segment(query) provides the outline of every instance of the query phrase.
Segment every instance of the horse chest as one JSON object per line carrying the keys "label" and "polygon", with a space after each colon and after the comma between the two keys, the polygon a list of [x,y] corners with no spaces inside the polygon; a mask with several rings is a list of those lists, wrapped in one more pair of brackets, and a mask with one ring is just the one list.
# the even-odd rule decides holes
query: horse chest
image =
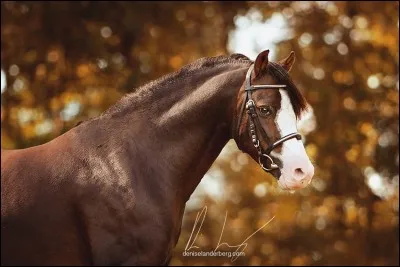
{"label": "horse chest", "polygon": [[[121,181],[116,181],[108,186],[94,182],[90,182],[90,187],[81,197],[82,208],[92,254],[94,265],[129,263],[131,265],[152,264],[164,264],[176,242],[181,223],[179,213],[171,217],[172,206],[170,201],[164,198],[162,193],[156,190],[150,191],[141,186],[134,178],[133,182],[128,185]],[[142,188],[136,190],[135,186]]]}
{"label": "horse chest", "polygon": [[144,210],[140,207],[135,207],[129,210],[117,207],[113,207],[111,203],[94,209],[87,207],[90,211],[86,215],[88,219],[88,233],[90,240],[92,251],[93,261],[95,265],[110,264],[121,264],[127,262],[131,264],[163,264],[168,257],[174,244],[171,237],[175,234],[177,226],[171,222],[167,222],[165,217],[154,210],[148,209]]}

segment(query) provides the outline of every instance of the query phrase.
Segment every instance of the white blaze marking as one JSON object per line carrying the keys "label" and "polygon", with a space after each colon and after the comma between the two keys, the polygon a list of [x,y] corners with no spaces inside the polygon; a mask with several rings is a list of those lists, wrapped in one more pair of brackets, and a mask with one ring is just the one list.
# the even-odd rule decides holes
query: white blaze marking
{"label": "white blaze marking", "polygon": [[[310,161],[306,153],[303,143],[299,140],[293,138],[283,143],[281,153],[278,153],[274,151],[270,154],[278,158],[282,161],[283,165],[281,178],[283,178],[281,182],[284,184],[292,184],[297,182],[294,176],[294,171],[296,168],[309,169]],[[276,119],[276,123],[281,137],[282,137],[288,134],[297,132],[297,122],[295,114],[287,91],[281,88],[279,91],[281,95],[281,107],[277,114]]]}
{"label": "white blaze marking", "polygon": [[279,89],[279,90],[281,97],[281,107],[277,115],[276,122],[279,128],[282,137],[283,136],[292,133],[297,132],[296,119],[296,117],[289,97],[288,92],[284,89]]}
{"label": "white blaze marking", "polygon": [[[279,89],[281,97],[281,107],[277,114],[275,121],[279,132],[281,137],[291,133],[297,132],[296,120],[296,116],[293,109],[288,93],[285,89]],[[276,153],[278,152],[272,151],[271,155],[278,158],[283,162],[284,155],[285,150],[289,147],[289,143],[291,144],[295,144],[299,143],[297,139],[291,139],[284,142],[282,146],[282,150],[281,154]],[[296,145],[290,145],[291,148]]]}

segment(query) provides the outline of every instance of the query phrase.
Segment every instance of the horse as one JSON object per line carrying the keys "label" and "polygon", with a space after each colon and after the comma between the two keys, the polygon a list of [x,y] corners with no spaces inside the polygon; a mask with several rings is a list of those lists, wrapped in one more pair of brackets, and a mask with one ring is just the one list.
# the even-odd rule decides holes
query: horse
{"label": "horse", "polygon": [[296,122],[309,105],[288,74],[296,58],[293,52],[281,61],[273,62],[268,60],[269,49],[258,54],[254,62],[242,54],[201,58],[172,73],[144,85],[126,95],[99,116],[87,120],[47,143],[25,149],[1,150],[1,265],[168,265],[180,234],[185,204],[205,174],[229,140],[234,139],[239,149],[260,164],[261,168],[278,179],[278,186],[286,190],[294,190],[306,187],[311,181],[314,171],[297,130]]}

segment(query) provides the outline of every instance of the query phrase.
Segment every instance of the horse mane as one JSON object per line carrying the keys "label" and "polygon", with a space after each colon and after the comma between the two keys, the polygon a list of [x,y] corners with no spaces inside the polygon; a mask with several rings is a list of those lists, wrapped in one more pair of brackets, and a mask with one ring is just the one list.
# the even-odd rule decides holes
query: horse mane
{"label": "horse mane", "polygon": [[246,63],[251,64],[251,62],[246,56],[239,54],[234,54],[229,56],[223,55],[212,57],[204,57],[190,63],[184,66],[178,70],[174,72],[164,75],[157,79],[151,81],[139,87],[133,89],[132,92],[125,95],[115,104],[101,114],[101,116],[111,114],[120,110],[125,106],[132,105],[136,99],[140,99],[144,95],[156,92],[159,88],[166,87],[172,83],[177,81],[182,80],[190,76],[190,74],[199,70],[202,69],[213,67],[224,64],[241,64]]}
{"label": "horse mane", "polygon": [[287,71],[279,64],[274,62],[269,62],[267,70],[269,74],[275,78],[278,82],[287,85],[287,91],[294,111],[297,119],[301,117],[302,112],[306,111],[308,106],[307,102],[303,95],[293,82]]}
{"label": "horse mane", "polygon": [[241,54],[233,54],[228,56],[224,55],[217,56],[213,57],[204,57],[190,63],[184,66],[180,69],[174,72],[165,75],[144,85],[133,90],[134,91],[126,96],[128,96],[138,91],[142,91],[153,90],[153,89],[176,80],[182,79],[188,76],[192,72],[201,69],[213,67],[224,64],[240,64],[246,63],[250,65],[252,62],[249,58]]}
{"label": "horse mane", "polygon": [[[204,57],[184,66],[180,69],[149,82],[135,89],[130,93],[125,95],[115,104],[104,112],[102,115],[110,114],[121,109],[123,107],[132,103],[133,99],[140,98],[145,94],[153,92],[159,88],[166,86],[178,80],[184,79],[190,75],[194,71],[201,69],[212,67],[223,64],[250,64],[255,63],[245,55],[237,53],[229,55],[223,55],[212,57]],[[288,85],[287,89],[291,103],[293,107],[296,117],[299,118],[302,112],[307,109],[307,102],[302,94],[295,85],[287,72],[280,64],[273,62],[269,62],[267,72],[275,78],[279,82]]]}

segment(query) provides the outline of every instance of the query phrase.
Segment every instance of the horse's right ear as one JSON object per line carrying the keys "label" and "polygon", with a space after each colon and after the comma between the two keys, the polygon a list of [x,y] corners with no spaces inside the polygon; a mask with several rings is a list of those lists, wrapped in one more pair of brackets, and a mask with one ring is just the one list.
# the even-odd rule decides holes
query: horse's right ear
{"label": "horse's right ear", "polygon": [[258,77],[259,74],[265,71],[266,71],[268,64],[268,58],[269,50],[265,50],[258,55],[255,61],[254,66],[255,77]]}

